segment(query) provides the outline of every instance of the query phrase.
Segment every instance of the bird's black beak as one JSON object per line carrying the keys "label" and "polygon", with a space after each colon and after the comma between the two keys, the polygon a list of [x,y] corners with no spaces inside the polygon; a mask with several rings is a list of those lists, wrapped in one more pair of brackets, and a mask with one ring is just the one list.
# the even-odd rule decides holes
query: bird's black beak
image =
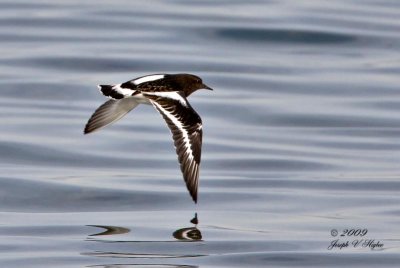
{"label": "bird's black beak", "polygon": [[213,90],[213,89],[204,84],[202,85],[202,89]]}

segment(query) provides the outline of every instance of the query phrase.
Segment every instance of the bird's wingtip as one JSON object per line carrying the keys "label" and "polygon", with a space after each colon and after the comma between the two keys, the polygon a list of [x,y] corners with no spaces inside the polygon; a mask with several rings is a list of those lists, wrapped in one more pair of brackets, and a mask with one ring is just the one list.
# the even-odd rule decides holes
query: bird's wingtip
{"label": "bird's wingtip", "polygon": [[193,196],[192,194],[192,198],[195,204],[197,204],[198,199],[197,198],[197,194],[194,194]]}
{"label": "bird's wingtip", "polygon": [[90,131],[86,126],[84,130],[83,129],[83,134],[86,135],[92,132],[93,131]]}

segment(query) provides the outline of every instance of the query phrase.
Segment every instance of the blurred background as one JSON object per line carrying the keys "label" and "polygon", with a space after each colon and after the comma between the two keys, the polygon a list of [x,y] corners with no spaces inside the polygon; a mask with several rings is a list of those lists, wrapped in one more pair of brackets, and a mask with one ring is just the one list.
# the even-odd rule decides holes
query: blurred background
{"label": "blurred background", "polygon": [[[400,164],[400,53],[400,2],[391,0],[231,1],[98,1],[0,0],[0,267],[291,267],[335,266],[396,267],[400,260]],[[119,122],[97,133],[84,136],[83,129],[92,112],[106,100],[97,90],[96,84],[120,83],[146,74],[193,72],[215,91],[198,91],[188,99],[203,119],[203,148],[198,205],[192,202],[182,178],[170,133],[160,115],[150,106],[140,106]],[[330,230],[367,229],[369,233],[361,239],[380,241],[383,246],[373,250],[368,246],[327,249],[335,238]],[[352,241],[358,237],[339,237],[341,242]],[[199,224],[191,222],[197,212]]]}

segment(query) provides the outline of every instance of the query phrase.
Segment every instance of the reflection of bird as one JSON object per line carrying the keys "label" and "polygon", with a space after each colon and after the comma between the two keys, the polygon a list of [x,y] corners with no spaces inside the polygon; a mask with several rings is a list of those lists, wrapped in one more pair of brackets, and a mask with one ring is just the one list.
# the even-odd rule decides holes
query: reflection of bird
{"label": "reflection of bird", "polygon": [[120,119],[139,104],[151,104],[162,116],[171,130],[182,173],[188,189],[194,201],[197,202],[198,179],[199,175],[199,168],[201,157],[202,133],[202,120],[186,99],[190,94],[199,89],[212,89],[205,85],[199,77],[189,74],[155,74],[137,78],[121,84],[111,85],[100,85],[99,88],[103,95],[112,98],[99,107],[90,118],[83,133],[88,134],[108,125]]}
{"label": "reflection of bird", "polygon": [[92,227],[104,228],[106,230],[104,231],[90,235],[88,236],[96,236],[111,235],[115,235],[129,233],[130,231],[130,229],[124,227],[112,226],[94,225],[86,225]]}
{"label": "reflection of bird", "polygon": [[188,241],[198,241],[202,240],[202,234],[200,230],[195,227],[188,227],[186,228],[182,228],[177,230],[173,233],[173,237],[177,239],[177,240]]}
{"label": "reflection of bird", "polygon": [[190,222],[196,225],[199,223],[198,217],[196,212],[195,214],[195,217],[191,219],[191,221]]}

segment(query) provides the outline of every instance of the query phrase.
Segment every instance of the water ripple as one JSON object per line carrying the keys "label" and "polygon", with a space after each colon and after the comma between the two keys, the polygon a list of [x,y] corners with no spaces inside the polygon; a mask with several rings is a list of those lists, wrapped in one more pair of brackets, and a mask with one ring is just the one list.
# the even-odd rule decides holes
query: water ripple
{"label": "water ripple", "polygon": [[357,37],[353,35],[338,33],[334,33],[302,30],[282,29],[265,29],[243,28],[230,28],[226,29],[222,29],[216,30],[216,35],[220,37],[244,42],[272,42],[294,44],[296,43],[321,45],[326,44],[334,44],[349,43],[357,41]]}

